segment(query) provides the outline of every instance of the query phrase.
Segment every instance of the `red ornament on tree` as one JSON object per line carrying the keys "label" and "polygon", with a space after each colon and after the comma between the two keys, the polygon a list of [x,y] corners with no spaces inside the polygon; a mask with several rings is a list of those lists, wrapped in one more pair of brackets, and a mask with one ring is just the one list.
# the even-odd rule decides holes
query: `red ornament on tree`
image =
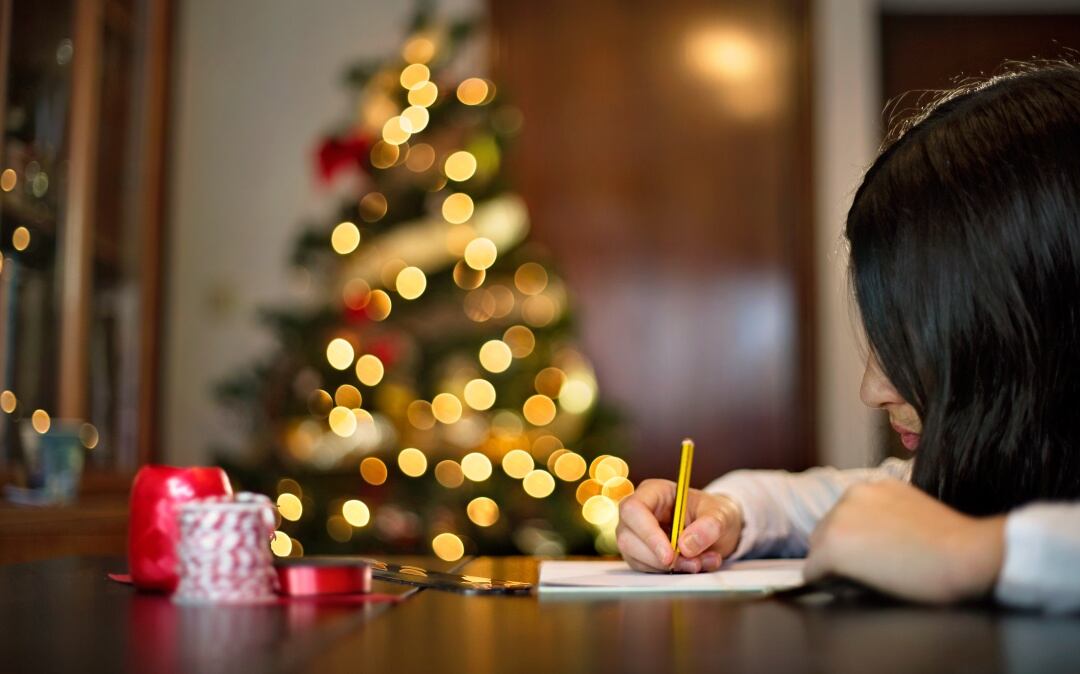
{"label": "red ornament on tree", "polygon": [[329,183],[341,170],[353,168],[360,172],[367,172],[370,167],[370,160],[371,138],[365,134],[354,133],[343,138],[337,138],[333,137],[325,139],[317,151],[317,166],[319,175],[323,183]]}

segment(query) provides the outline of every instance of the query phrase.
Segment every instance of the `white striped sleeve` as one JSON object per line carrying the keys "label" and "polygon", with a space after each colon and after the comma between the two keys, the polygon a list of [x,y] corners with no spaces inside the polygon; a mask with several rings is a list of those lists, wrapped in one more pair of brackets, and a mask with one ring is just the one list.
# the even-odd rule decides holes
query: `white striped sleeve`
{"label": "white striped sleeve", "polygon": [[1007,516],[1005,528],[1005,558],[995,588],[995,596],[1001,603],[1016,607],[1059,612],[1080,610],[1080,503],[1035,503],[1015,510]]}
{"label": "white striped sleeve", "polygon": [[743,515],[743,530],[737,547],[731,558],[754,557],[799,557],[807,555],[810,535],[817,523],[835,504],[846,490],[854,484],[891,478],[905,480],[910,478],[911,462],[891,457],[875,468],[841,470],[827,467],[814,468],[800,473],[775,470],[740,470],[729,473],[715,480],[706,487],[707,492],[724,494],[738,503]]}

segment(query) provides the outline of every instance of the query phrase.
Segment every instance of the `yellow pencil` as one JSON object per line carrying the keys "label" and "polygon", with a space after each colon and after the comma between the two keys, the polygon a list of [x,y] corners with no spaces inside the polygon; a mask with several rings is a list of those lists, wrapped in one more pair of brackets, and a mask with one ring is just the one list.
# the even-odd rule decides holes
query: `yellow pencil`
{"label": "yellow pencil", "polygon": [[694,444],[692,440],[688,438],[683,440],[682,445],[680,465],[678,480],[676,487],[676,496],[671,531],[671,543],[675,556],[672,561],[679,556],[678,540],[684,528],[686,511],[686,504],[689,487],[693,456]]}

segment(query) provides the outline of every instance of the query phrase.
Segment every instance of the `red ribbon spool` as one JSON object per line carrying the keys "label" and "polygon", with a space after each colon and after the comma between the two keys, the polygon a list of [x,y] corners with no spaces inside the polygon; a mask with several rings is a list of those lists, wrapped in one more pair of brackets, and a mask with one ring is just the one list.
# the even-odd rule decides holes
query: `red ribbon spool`
{"label": "red ribbon spool", "polygon": [[128,561],[132,581],[138,588],[170,592],[174,590],[178,580],[176,572],[176,544],[179,534],[175,510],[178,505],[196,498],[231,495],[232,491],[227,475],[221,468],[212,467],[180,468],[165,466],[148,465],[140,469],[134,479],[130,501]]}
{"label": "red ribbon spool", "polygon": [[343,594],[361,594],[370,592],[372,576],[371,566],[361,563],[347,563],[324,561],[316,557],[309,560],[300,559],[295,562],[282,560],[276,564],[279,583],[279,593],[285,596],[298,597]]}

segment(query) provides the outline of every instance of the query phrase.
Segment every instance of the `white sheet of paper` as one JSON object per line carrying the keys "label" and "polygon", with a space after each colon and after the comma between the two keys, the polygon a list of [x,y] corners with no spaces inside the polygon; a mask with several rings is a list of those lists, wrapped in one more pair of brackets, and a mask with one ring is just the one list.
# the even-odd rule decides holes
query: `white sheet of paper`
{"label": "white sheet of paper", "polygon": [[624,561],[543,561],[540,566],[539,593],[698,593],[714,592],[741,593],[761,593],[797,587],[803,584],[803,559],[764,559],[741,561],[726,564],[716,572],[692,574],[656,574],[633,571]]}

